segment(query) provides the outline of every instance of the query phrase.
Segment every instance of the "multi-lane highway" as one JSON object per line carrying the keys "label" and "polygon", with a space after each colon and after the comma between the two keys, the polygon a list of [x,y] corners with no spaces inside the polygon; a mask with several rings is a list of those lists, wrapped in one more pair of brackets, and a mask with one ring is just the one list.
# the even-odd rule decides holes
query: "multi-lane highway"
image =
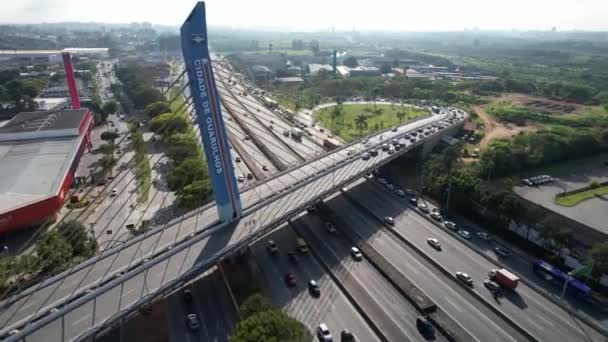
{"label": "multi-lane highway", "polygon": [[[483,286],[483,280],[487,279],[489,270],[498,267],[469,248],[453,235],[437,227],[427,219],[423,217],[421,212],[416,209],[410,209],[406,199],[398,197],[386,190],[377,182],[364,181],[349,190],[347,194],[366,207],[379,217],[390,216],[395,218],[395,226],[391,228],[396,234],[414,244],[438,262],[441,266],[451,273],[464,272],[472,276],[474,280],[472,291],[476,292],[485,301],[484,305],[490,305],[502,312],[516,324],[527,331],[539,340],[556,340],[563,339],[571,341],[603,341],[605,337],[523,283],[520,284],[515,292],[505,292],[505,298],[494,299],[490,292]],[[428,245],[426,238],[436,238],[442,243],[442,250],[438,252]]]}
{"label": "multi-lane highway", "polygon": [[[283,225],[269,236],[251,247],[252,252],[259,267],[259,271],[266,295],[277,306],[306,325],[314,336],[318,324],[325,323],[337,340],[341,330],[346,329],[355,334],[359,341],[380,341],[377,336],[334,282],[311,254],[297,253],[297,265],[287,260],[287,252],[295,250],[296,235],[287,225]],[[317,299],[308,292],[307,283],[311,280],[317,281],[320,287],[320,295]],[[266,249],[265,243],[269,239],[274,240],[279,247],[279,252],[271,255]],[[296,278],[296,286],[291,288],[285,285],[285,276],[289,273],[294,274]]]}
{"label": "multi-lane highway", "polygon": [[336,196],[330,200],[326,201],[331,210],[341,218],[346,226],[339,227],[354,241],[363,240],[380,253],[395,267],[419,288],[478,341],[522,341],[527,339],[507,324],[490,310],[472,301],[469,294],[450,279],[437,270],[408,246],[394,237],[385,230],[382,223],[362,212],[343,197]]}
{"label": "multi-lane highway", "polygon": [[[219,271],[215,268],[207,272],[193,283],[174,293],[168,297],[164,308],[167,312],[167,322],[170,342],[192,342],[196,341],[205,342],[229,342],[237,319],[236,312]],[[189,329],[185,318],[190,314],[196,314],[199,329]],[[184,291],[188,289],[192,296],[187,296]]]}
{"label": "multi-lane highway", "polygon": [[[417,317],[421,315],[412,304],[405,299],[366,259],[359,261],[354,260],[350,252],[352,245],[337,230],[334,234],[327,229],[328,221],[324,221],[314,213],[302,217],[294,222],[294,225],[310,245],[312,249],[335,275],[343,282],[346,289],[351,291],[353,298],[376,325],[387,341],[424,341],[423,337],[418,331],[415,324]],[[444,337],[438,334],[436,341],[445,341]]]}
{"label": "multi-lane highway", "polygon": [[[330,193],[338,186],[354,179],[421,143],[402,140],[407,146],[398,153],[390,155],[384,152],[364,160],[360,156],[369,148],[378,148],[383,142],[403,135],[408,131],[453,117],[454,123],[447,126],[460,125],[465,118],[465,114],[452,114],[447,110],[439,115],[435,115],[406,124],[395,131],[386,131],[373,136],[368,144],[358,143],[346,149],[342,149],[283,174],[242,194],[246,217],[231,227],[218,226],[204,234],[195,235],[218,220],[214,207],[174,221],[162,230],[155,230],[141,238],[129,241],[122,246],[80,266],[72,271],[45,282],[7,306],[0,316],[2,326],[6,328],[30,318],[35,314],[45,314],[69,297],[84,294],[84,298],[70,304],[65,319],[79,323],[64,330],[55,324],[57,313],[49,313],[49,317],[42,320],[41,324],[53,331],[55,335],[45,334],[49,339],[67,337],[71,338],[92,326],[97,326],[115,313],[127,307],[164,284],[169,284],[189,270],[195,263],[205,261],[211,262],[220,255],[247,242],[256,233],[260,233],[261,229],[296,213],[317,197]],[[434,128],[428,139],[437,139],[435,135],[443,134]],[[253,207],[261,198],[270,198]],[[94,292],[88,295],[83,292],[90,288]],[[88,312],[89,320],[81,318]],[[132,269],[128,276],[121,274]],[[90,301],[98,295],[98,300]]]}

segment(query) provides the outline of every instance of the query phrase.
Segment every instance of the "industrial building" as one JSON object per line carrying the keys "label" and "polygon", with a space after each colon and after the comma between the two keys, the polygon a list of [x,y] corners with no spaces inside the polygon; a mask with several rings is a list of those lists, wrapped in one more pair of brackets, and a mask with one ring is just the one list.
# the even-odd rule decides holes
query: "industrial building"
{"label": "industrial building", "polygon": [[90,133],[94,125],[93,115],[86,109],[71,110],[24,112],[18,114],[0,129],[0,235],[4,235],[54,219],[56,214],[65,202],[81,156],[86,148],[90,148]]}
{"label": "industrial building", "polygon": [[62,52],[68,52],[75,56],[82,57],[86,57],[98,59],[105,59],[109,57],[109,48],[66,48],[62,50],[0,50],[0,62],[13,63],[22,65],[31,64],[62,64]]}

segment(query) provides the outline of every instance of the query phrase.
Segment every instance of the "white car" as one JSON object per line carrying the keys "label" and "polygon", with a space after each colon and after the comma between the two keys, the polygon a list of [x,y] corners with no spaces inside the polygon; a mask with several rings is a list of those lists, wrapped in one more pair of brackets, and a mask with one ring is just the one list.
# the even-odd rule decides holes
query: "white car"
{"label": "white car", "polygon": [[446,220],[445,222],[444,220],[444,226],[448,228],[448,229],[455,230],[457,229],[455,228],[457,228],[455,223],[451,221]]}
{"label": "white car", "polygon": [[427,243],[434,248],[438,250],[441,250],[441,245],[439,241],[435,238],[427,238]]}
{"label": "white car", "polygon": [[237,179],[239,183],[240,182],[244,182],[245,178],[243,177],[245,176],[239,175]]}
{"label": "white car", "polygon": [[321,323],[317,329],[317,336],[319,340],[320,341],[325,342],[329,342],[333,340],[333,338],[330,331],[325,323]]}
{"label": "white car", "polygon": [[473,285],[473,280],[469,274],[462,272],[456,272],[456,277],[463,282],[468,285],[471,286]]}
{"label": "white car", "polygon": [[389,182],[384,178],[378,178],[378,182],[379,182],[384,185],[385,185]]}
{"label": "white car", "polygon": [[354,260],[358,261],[362,260],[362,254],[358,248],[353,246],[354,247],[351,247],[350,253]]}
{"label": "white car", "polygon": [[395,189],[394,191],[396,195],[398,195],[400,197],[405,197],[406,193],[401,189]]}
{"label": "white car", "polygon": [[114,187],[111,191],[110,196],[113,197],[118,195],[118,190],[115,188]]}
{"label": "white car", "polygon": [[418,207],[422,212],[427,213],[429,212],[429,209],[427,205],[423,202],[418,202],[417,207],[418,205]]}
{"label": "white car", "polygon": [[389,225],[394,226],[395,224],[395,222],[393,218],[389,216],[385,216],[387,217],[384,217],[384,222]]}
{"label": "white car", "polygon": [[387,185],[386,183],[386,188],[392,191],[396,188],[395,187],[393,184],[388,183]]}
{"label": "white car", "polygon": [[478,232],[477,235],[482,239],[487,241],[491,240],[491,238],[488,233],[482,232]]}
{"label": "white car", "polygon": [[513,254],[512,253],[509,249],[502,247],[496,247],[495,250],[495,252],[501,256],[506,257],[507,257]]}
{"label": "white car", "polygon": [[430,216],[435,219],[441,221],[441,215],[438,209],[437,208],[433,208],[431,212]]}
{"label": "white car", "polygon": [[370,154],[366,152],[366,153],[363,154],[362,157],[363,160],[369,160],[370,158]]}
{"label": "white car", "polygon": [[461,236],[466,239],[470,239],[471,237],[471,236],[470,232],[469,232],[465,230],[460,230],[459,229],[458,234]]}

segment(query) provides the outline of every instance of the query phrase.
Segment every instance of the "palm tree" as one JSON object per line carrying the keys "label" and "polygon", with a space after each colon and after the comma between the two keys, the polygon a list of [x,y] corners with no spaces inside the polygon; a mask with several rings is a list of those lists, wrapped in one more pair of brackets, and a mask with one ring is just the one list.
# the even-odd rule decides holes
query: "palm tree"
{"label": "palm tree", "polygon": [[378,95],[379,91],[379,88],[375,87],[372,91],[371,93],[372,99],[374,110],[375,113],[376,111],[376,99]]}
{"label": "palm tree", "polygon": [[368,128],[367,117],[363,113],[359,113],[355,119],[354,118],[355,127],[358,129],[360,137],[362,136],[362,132]]}
{"label": "palm tree", "polygon": [[332,121],[335,123],[336,119],[342,114],[342,107],[341,105],[338,105],[334,106],[332,111],[331,114]]}
{"label": "palm tree", "polygon": [[403,120],[406,114],[404,111],[401,110],[396,113],[396,114],[399,121],[400,124]]}

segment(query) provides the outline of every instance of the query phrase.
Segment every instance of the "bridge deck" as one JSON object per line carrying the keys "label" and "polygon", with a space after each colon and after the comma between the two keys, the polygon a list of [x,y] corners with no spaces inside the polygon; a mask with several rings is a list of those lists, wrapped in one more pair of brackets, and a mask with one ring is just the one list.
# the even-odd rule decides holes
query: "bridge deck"
{"label": "bridge deck", "polygon": [[[407,142],[405,148],[392,155],[382,152],[377,156],[364,161],[361,156],[364,151],[401,136],[407,132],[442,120],[449,116],[447,112],[404,124],[397,132],[387,131],[369,138],[372,144],[365,146],[359,142],[347,148],[355,152],[349,156],[346,148],[335,151],[321,158],[273,178],[243,193],[244,218],[230,225],[217,224],[217,216],[214,206],[172,222],[167,226],[126,243],[118,249],[112,250],[96,259],[82,265],[66,275],[61,275],[44,283],[39,289],[13,303],[0,314],[0,323],[4,328],[3,332],[31,318],[36,311],[47,312],[73,293],[82,293],[83,297],[72,301],[59,311],[38,319],[35,324],[27,326],[23,333],[29,334],[28,341],[60,341],[71,340],[86,331],[104,324],[107,320],[157,292],[173,287],[180,278],[185,278],[214,263],[219,257],[251,242],[291,216],[298,213],[313,201],[332,193],[338,188],[385,163],[417,145],[441,135],[444,131],[437,132],[414,143]],[[445,130],[461,124],[466,116],[462,114],[456,122]],[[95,288],[93,292],[85,295],[84,290]]]}

